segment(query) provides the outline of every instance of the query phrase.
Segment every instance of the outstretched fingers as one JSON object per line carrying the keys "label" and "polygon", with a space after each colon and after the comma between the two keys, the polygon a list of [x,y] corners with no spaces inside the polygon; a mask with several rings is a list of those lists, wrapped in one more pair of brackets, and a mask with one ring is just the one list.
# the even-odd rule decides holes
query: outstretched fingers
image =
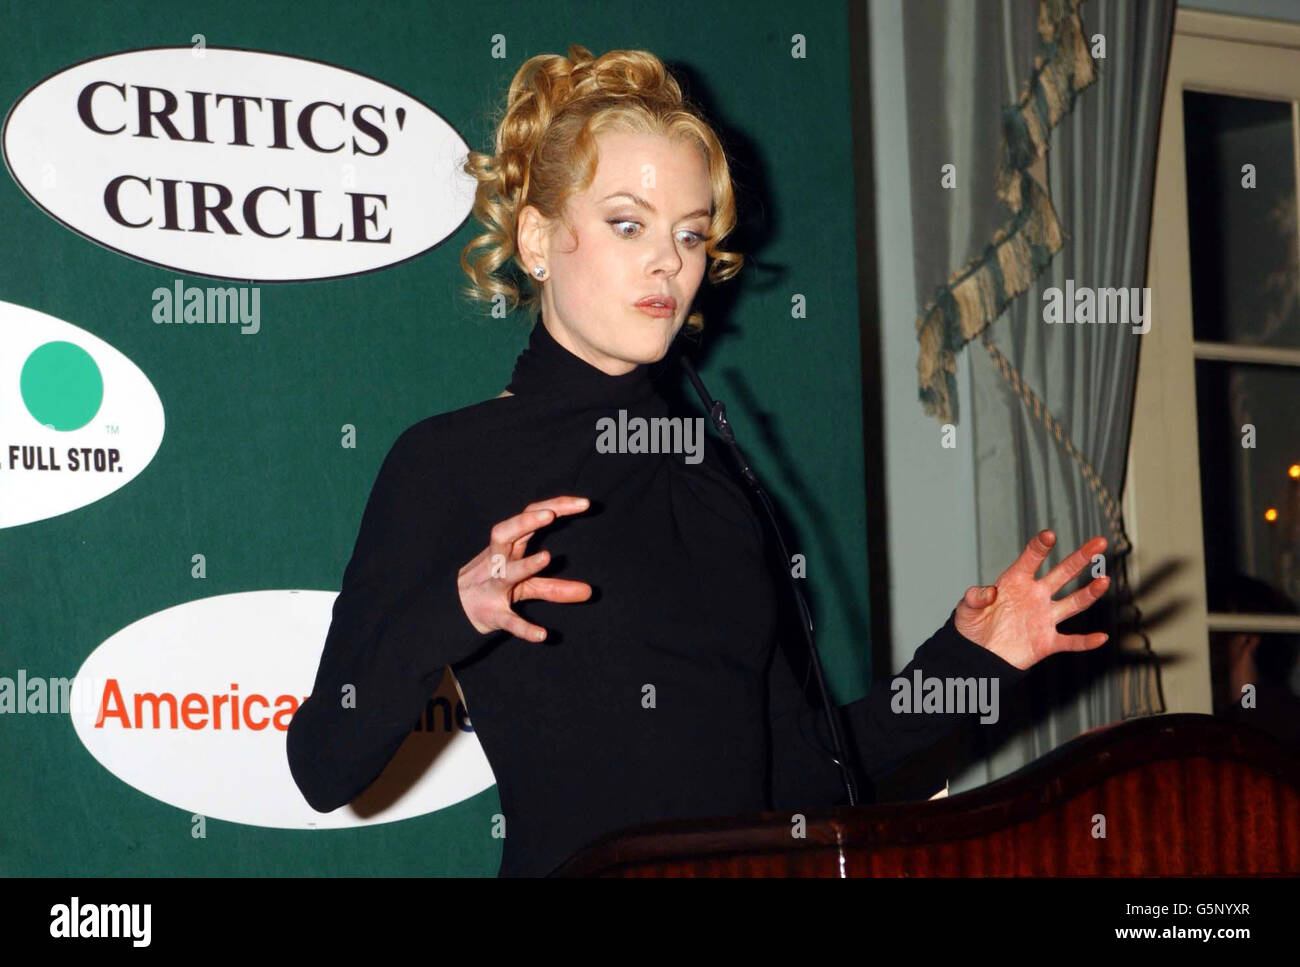
{"label": "outstretched fingers", "polygon": [[539,599],[565,603],[572,603],[588,600],[592,594],[592,588],[588,583],[580,581],[554,578],[534,577],[520,583],[515,589],[514,601]]}
{"label": "outstretched fingers", "polygon": [[1087,585],[1058,601],[1053,601],[1053,622],[1060,622],[1087,609],[1105,594],[1110,585],[1110,579],[1106,576],[1097,577]]}
{"label": "outstretched fingers", "polygon": [[550,553],[546,550],[541,550],[534,554],[516,561],[512,561],[499,568],[494,568],[493,576],[507,583],[517,590],[517,586],[523,581],[543,569],[550,561]]}
{"label": "outstretched fingers", "polygon": [[508,602],[499,616],[498,627],[521,639],[541,642],[547,637],[547,630],[528,621],[513,611],[512,605],[518,601],[540,599],[567,603],[587,600],[592,594],[592,587],[584,582],[535,576],[551,561],[550,553],[544,550],[523,558],[527,543],[538,530],[553,523],[560,516],[580,513],[588,509],[590,502],[586,497],[560,496],[530,503],[522,512],[496,524],[491,530],[489,548],[493,577],[508,584]]}
{"label": "outstretched fingers", "polygon": [[538,529],[552,522],[555,518],[555,512],[549,508],[522,512],[494,525],[490,533],[490,547],[494,555],[500,553],[515,559],[522,551],[523,547]]}
{"label": "outstretched fingers", "polygon": [[[592,594],[592,587],[584,582],[573,580],[532,576],[519,581],[511,590],[511,604],[526,600],[536,599],[553,601],[561,603],[573,603],[588,600]],[[518,638],[535,641],[543,641],[547,634],[545,629],[526,620],[508,607],[502,626]],[[534,572],[545,566],[549,559],[547,552],[543,551],[511,566],[525,569],[523,573]]]}
{"label": "outstretched fingers", "polygon": [[490,544],[493,554],[501,554],[511,560],[516,560],[521,557],[528,542],[540,528],[550,525],[559,517],[584,512],[590,505],[588,498],[572,496],[560,496],[530,503],[522,512],[494,525],[490,533]]}
{"label": "outstretched fingers", "polygon": [[527,621],[513,611],[509,611],[503,618],[500,627],[518,639],[540,642],[545,639],[547,633],[545,629]]}
{"label": "outstretched fingers", "polygon": [[531,503],[525,507],[524,513],[545,509],[549,509],[561,516],[580,512],[585,510],[590,506],[589,498],[568,495],[549,498]]}
{"label": "outstretched fingers", "polygon": [[1043,579],[1053,595],[1080,574],[1091,561],[1094,555],[1100,554],[1108,546],[1105,537],[1094,537],[1087,541],[1048,572]]}
{"label": "outstretched fingers", "polygon": [[1017,573],[1032,579],[1054,545],[1056,540],[1055,534],[1050,530],[1046,529],[1039,532],[1029,541],[1019,557],[1008,569],[1007,573]]}

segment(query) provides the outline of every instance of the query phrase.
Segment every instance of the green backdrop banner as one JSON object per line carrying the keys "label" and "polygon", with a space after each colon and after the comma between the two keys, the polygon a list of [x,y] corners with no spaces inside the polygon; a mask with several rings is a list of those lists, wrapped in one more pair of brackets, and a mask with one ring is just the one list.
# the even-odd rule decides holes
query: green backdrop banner
{"label": "green backdrop banner", "polygon": [[868,599],[846,8],[752,0],[673,9],[639,3],[286,3],[98,4],[5,4],[0,70],[6,173],[0,189],[0,702],[0,873],[8,875],[495,875],[501,850],[491,822],[501,804],[449,675],[413,734],[404,795],[372,789],[355,806],[317,815],[296,795],[284,754],[284,727],[309,688],[368,491],[392,442],[411,423],[500,393],[532,319],[488,320],[460,298],[459,252],[476,231],[456,156],[490,147],[491,120],[517,67],[533,54],[643,47],[662,57],[717,126],[735,163],[742,222],[728,246],[751,257],[738,279],[696,301],[707,317],[700,371],[787,518],[792,552],[803,554],[826,672],[840,701],[860,696],[869,680]]}

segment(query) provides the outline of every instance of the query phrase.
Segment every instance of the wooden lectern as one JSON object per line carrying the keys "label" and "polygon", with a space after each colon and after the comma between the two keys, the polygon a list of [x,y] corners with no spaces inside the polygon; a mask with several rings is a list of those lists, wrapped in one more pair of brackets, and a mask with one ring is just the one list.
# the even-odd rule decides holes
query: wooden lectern
{"label": "wooden lectern", "polygon": [[1005,778],[965,793],[930,801],[807,809],[804,837],[794,836],[793,810],[713,819],[670,820],[638,825],[600,838],[576,854],[550,875],[636,877],[1083,876],[1274,875],[1300,873],[1300,751],[1263,732],[1204,714],[1171,714],[1133,720],[1088,731]]}

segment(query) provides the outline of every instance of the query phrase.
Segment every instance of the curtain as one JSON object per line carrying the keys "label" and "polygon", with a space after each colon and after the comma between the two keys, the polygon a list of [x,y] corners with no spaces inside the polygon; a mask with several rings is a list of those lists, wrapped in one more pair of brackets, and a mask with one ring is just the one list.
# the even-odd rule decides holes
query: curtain
{"label": "curtain", "polygon": [[[1069,320],[1076,316],[1064,297],[1087,288],[1144,289],[1155,155],[1175,0],[910,0],[902,6],[918,318],[918,402],[936,421],[957,425],[959,442],[973,448],[976,494],[979,583],[991,584],[1039,529],[1051,527],[1058,539],[1040,575],[1092,535],[1108,537],[1105,566],[1113,590],[1089,612],[1061,625],[1061,631],[1107,630],[1112,640],[1096,652],[1054,657],[1037,666],[1004,707],[999,725],[976,730],[949,787],[956,792],[1003,776],[1090,728],[1128,717],[1163,712],[1155,662],[1136,630],[1124,565],[1129,548],[1119,508],[1141,336],[1130,323],[1048,323],[1043,295],[1054,285]],[[954,375],[958,364],[970,366],[972,398],[962,413]],[[1090,569],[1063,590],[1067,594],[1093,578]]]}

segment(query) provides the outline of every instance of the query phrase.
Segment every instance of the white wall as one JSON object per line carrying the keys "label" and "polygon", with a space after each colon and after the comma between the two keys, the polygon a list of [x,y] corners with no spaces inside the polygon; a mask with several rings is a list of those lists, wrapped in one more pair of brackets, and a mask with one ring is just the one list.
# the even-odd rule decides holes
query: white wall
{"label": "white wall", "polygon": [[[942,625],[966,589],[978,580],[975,517],[973,447],[959,445],[969,424],[959,423],[957,452],[939,447],[939,423],[925,415],[918,397],[917,372],[918,346],[914,323],[919,310],[914,283],[909,164],[905,111],[901,0],[869,0],[874,161],[877,184],[877,261],[879,278],[885,481],[888,527],[893,673],[909,661],[916,647]],[[969,357],[965,351],[958,358],[959,414],[972,413]]]}

